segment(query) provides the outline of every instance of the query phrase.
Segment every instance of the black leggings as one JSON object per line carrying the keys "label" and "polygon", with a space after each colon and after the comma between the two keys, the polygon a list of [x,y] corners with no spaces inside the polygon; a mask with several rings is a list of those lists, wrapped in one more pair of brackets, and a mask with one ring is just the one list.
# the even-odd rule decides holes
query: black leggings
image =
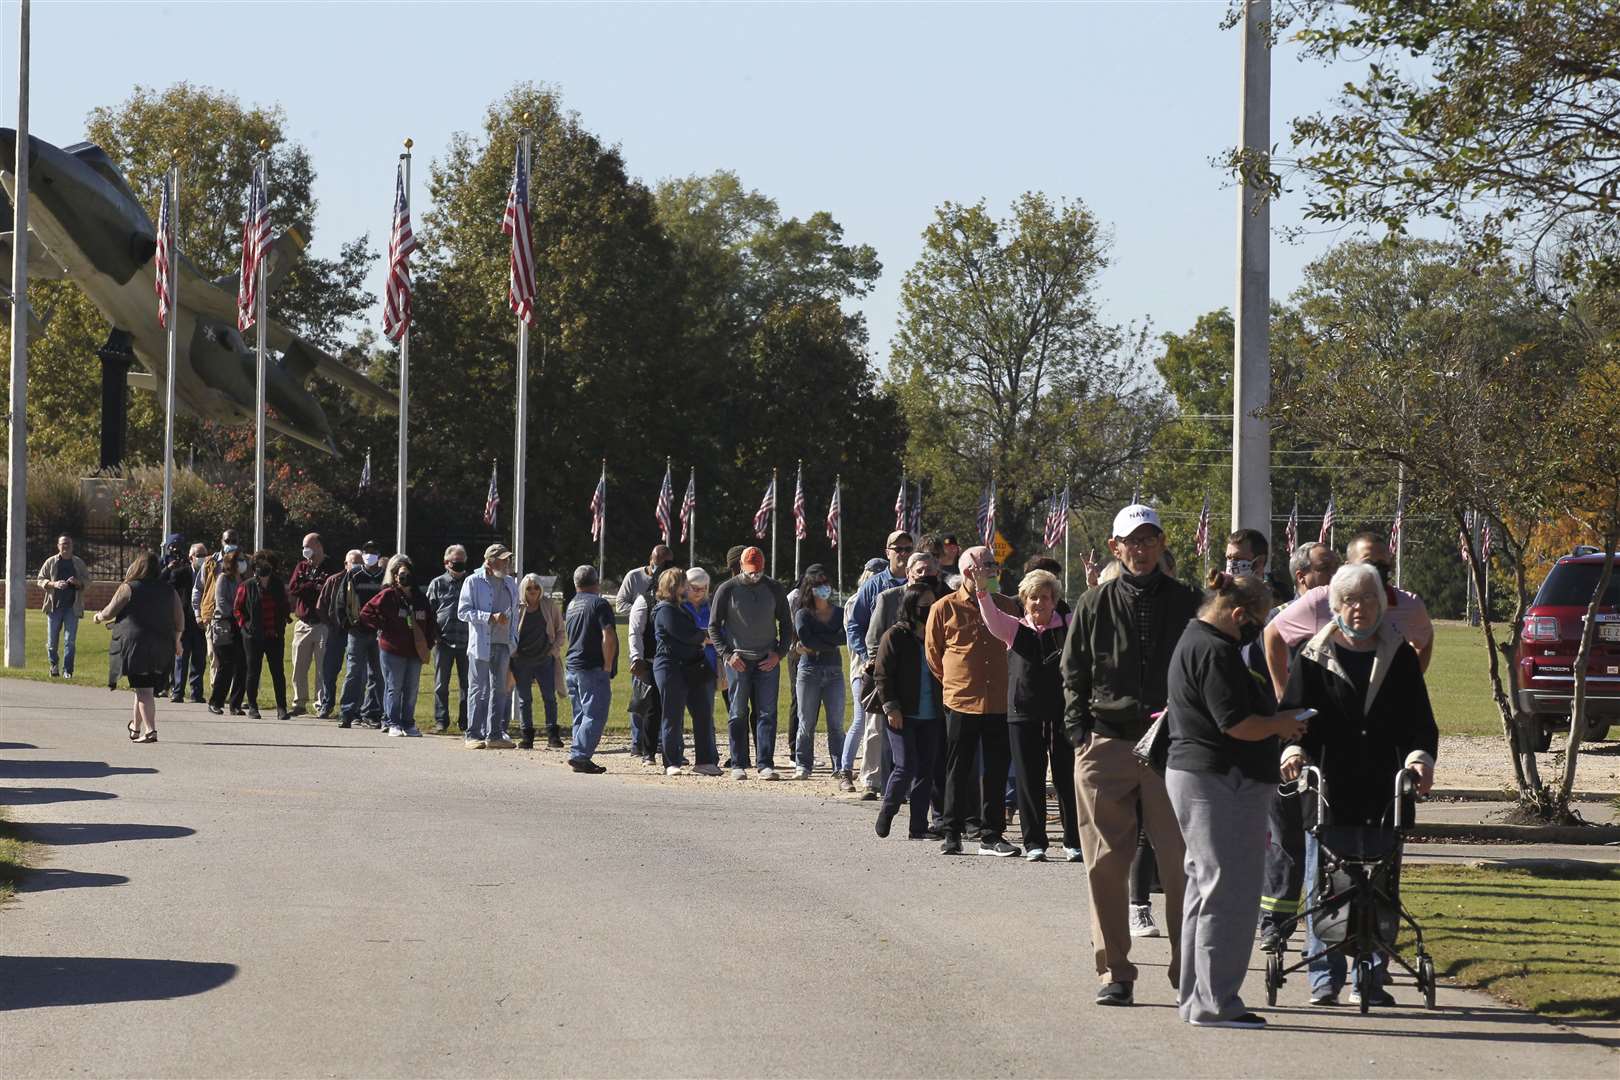
{"label": "black leggings", "polygon": [[223,707],[228,696],[230,707],[240,709],[243,699],[245,676],[245,655],[241,641],[238,636],[228,644],[215,644],[217,666],[210,694],[210,704],[217,709]]}
{"label": "black leggings", "polygon": [[284,664],[285,636],[277,636],[272,638],[250,638],[246,640],[245,653],[247,671],[246,686],[246,697],[250,707],[257,708],[261,674],[266,662],[268,663],[277,710],[286,711],[286,690]]}
{"label": "black leggings", "polygon": [[1159,885],[1157,874],[1156,856],[1145,829],[1140,826],[1142,811],[1138,800],[1137,811],[1139,826],[1138,845],[1130,871],[1129,886],[1129,902],[1134,905],[1148,905],[1152,891],[1162,891]]}

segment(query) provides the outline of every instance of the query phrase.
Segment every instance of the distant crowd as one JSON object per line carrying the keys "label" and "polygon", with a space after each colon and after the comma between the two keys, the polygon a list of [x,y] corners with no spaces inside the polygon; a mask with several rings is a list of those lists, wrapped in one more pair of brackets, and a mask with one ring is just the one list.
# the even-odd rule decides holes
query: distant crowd
{"label": "distant crowd", "polygon": [[[310,533],[290,574],[271,551],[246,552],[229,529],[215,552],[170,535],[162,552],[140,556],[97,621],[113,624],[109,680],[136,690],[129,738],[156,743],[156,695],[258,718],[261,674],[268,668],[278,719],[305,716],[412,738],[422,666],[434,665],[434,728],[476,751],[535,746],[537,688],[546,740],[577,773],[594,774],[622,654],[618,623],[625,619],[631,755],[668,774],[776,781],[781,670],[789,671],[786,765],[800,781],[824,768],[846,794],[876,803],[875,835],[937,841],[942,853],[1049,859],[1048,776],[1055,796],[1063,860],[1086,865],[1099,1005],[1132,1005],[1139,970],[1130,962],[1131,938],[1160,936],[1149,897],[1161,890],[1181,1017],[1196,1026],[1264,1027],[1239,995],[1257,927],[1265,949],[1286,948],[1305,892],[1318,888],[1317,850],[1284,783],[1313,763],[1331,786],[1336,821],[1383,826],[1389,775],[1407,769],[1427,792],[1439,740],[1423,680],[1434,632],[1421,599],[1390,586],[1390,551],[1383,536],[1359,533],[1340,557],[1323,543],[1289,552],[1286,588],[1272,585],[1266,536],[1246,528],[1228,536],[1224,563],[1197,590],[1174,577],[1158,513],[1135,503],[1115,516],[1106,567],[1086,562],[1086,590],[1070,606],[1054,559],[1030,559],[1012,597],[999,592],[1004,570],[990,548],[895,530],[848,598],[836,597],[826,568],[812,564],[790,590],[767,574],[760,548],[733,547],[723,575],[680,565],[662,544],[606,598],[596,567],[578,566],[565,609],[532,573],[514,580],[509,549],[492,543],[475,567],[462,545],[451,545],[433,576],[368,542],[332,566],[319,534]],[[71,675],[88,571],[65,536],[42,570],[52,675]],[[1342,991],[1379,1005],[1392,1001],[1382,978],[1347,986],[1343,958],[1323,949],[1306,919],[1312,1005],[1337,1005]],[[573,704],[571,731],[558,724],[559,685]],[[727,717],[723,747],[713,718],[717,691]],[[291,703],[285,645],[291,627]]]}

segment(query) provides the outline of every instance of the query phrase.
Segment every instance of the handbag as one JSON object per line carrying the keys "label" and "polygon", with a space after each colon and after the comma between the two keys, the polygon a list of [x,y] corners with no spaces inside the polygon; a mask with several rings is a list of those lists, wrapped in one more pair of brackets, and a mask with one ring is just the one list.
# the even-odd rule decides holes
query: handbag
{"label": "handbag", "polygon": [[1158,775],[1163,776],[1166,770],[1170,736],[1169,724],[1167,722],[1167,710],[1162,710],[1154,716],[1152,724],[1134,746],[1132,752],[1143,765],[1151,769]]}
{"label": "handbag", "polygon": [[406,597],[399,600],[405,617],[411,625],[416,653],[423,663],[429,662],[432,658],[432,650],[427,640],[421,621],[414,609],[412,598]]}

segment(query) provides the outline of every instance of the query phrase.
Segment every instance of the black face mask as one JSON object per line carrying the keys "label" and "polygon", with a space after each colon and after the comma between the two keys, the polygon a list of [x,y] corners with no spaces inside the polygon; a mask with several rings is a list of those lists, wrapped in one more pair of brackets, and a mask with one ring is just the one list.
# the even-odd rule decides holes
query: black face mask
{"label": "black face mask", "polygon": [[455,573],[465,573],[468,563],[464,560],[456,560],[448,563],[449,570]]}
{"label": "black face mask", "polygon": [[1263,629],[1260,624],[1246,620],[1239,628],[1239,637],[1240,645],[1247,646],[1259,640]]}
{"label": "black face mask", "polygon": [[1378,572],[1384,586],[1388,587],[1391,583],[1393,571],[1391,564],[1384,562],[1378,562],[1372,564]]}
{"label": "black face mask", "polygon": [[936,591],[940,590],[941,584],[941,580],[939,576],[935,575],[925,575],[918,582]]}
{"label": "black face mask", "polygon": [[401,588],[408,588],[412,580],[412,575],[408,572],[402,572],[396,574],[396,581]]}

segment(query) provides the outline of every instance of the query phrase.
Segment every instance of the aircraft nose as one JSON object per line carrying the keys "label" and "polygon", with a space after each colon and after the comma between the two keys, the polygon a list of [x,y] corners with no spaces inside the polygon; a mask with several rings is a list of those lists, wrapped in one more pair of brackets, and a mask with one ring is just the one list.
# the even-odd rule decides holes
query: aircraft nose
{"label": "aircraft nose", "polygon": [[[17,135],[15,129],[9,128],[0,128],[0,171],[12,172],[15,167],[17,140]],[[37,151],[31,145],[28,163],[31,169],[37,160]],[[30,144],[34,143],[31,137]]]}

